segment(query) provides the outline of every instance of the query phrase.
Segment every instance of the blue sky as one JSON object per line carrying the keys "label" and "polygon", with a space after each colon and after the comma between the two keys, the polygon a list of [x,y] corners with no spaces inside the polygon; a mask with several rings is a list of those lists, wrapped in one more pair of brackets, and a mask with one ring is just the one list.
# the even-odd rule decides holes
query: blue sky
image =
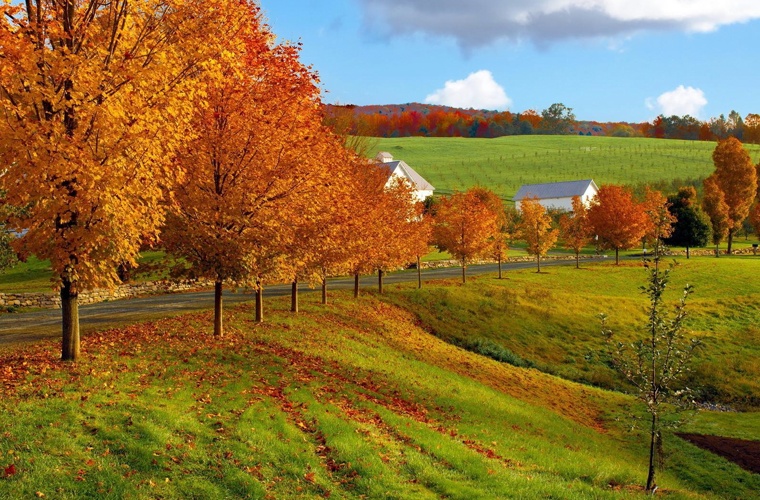
{"label": "blue sky", "polygon": [[478,108],[540,111],[558,101],[573,109],[579,120],[647,122],[660,113],[695,116],[703,120],[736,110],[743,116],[760,112],[760,2],[756,0],[304,0],[261,0],[264,18],[281,41],[303,42],[302,61],[314,67],[321,79],[325,102],[348,104],[393,104],[427,102]]}

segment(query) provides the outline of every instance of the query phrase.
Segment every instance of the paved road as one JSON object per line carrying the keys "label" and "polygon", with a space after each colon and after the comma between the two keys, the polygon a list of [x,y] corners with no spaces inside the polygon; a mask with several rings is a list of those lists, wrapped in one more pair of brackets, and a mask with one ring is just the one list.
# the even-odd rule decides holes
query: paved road
{"label": "paved road", "polygon": [[[193,292],[159,295],[85,305],[80,307],[80,324],[82,335],[107,327],[111,327],[171,316],[188,312],[213,308],[213,291]],[[0,315],[0,345],[37,341],[42,339],[59,337],[61,314],[59,308],[22,313]],[[461,277],[461,267],[423,269],[423,280],[430,280]],[[412,270],[386,274],[384,284],[404,282],[417,282],[417,273]],[[236,293],[226,292],[224,296],[225,305],[254,300],[253,293]],[[497,273],[497,264],[468,265],[468,275]],[[328,281],[328,290],[353,288],[354,283],[353,278],[336,278]],[[291,290],[290,285],[278,285],[265,288],[265,297],[289,295]],[[535,262],[516,262],[502,265],[505,271],[535,267]],[[363,276],[360,283],[362,288],[377,287],[377,276]],[[542,265],[563,265],[574,264],[573,260],[547,260]],[[302,285],[301,292],[306,293],[317,291]]]}

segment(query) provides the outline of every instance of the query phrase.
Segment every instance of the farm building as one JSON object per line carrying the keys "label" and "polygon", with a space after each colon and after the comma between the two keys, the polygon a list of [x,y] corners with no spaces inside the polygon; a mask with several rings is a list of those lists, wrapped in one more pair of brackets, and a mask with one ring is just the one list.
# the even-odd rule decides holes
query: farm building
{"label": "farm building", "polygon": [[403,161],[398,160],[394,160],[392,154],[385,152],[379,152],[375,158],[376,162],[388,170],[388,185],[396,179],[403,179],[409,182],[415,190],[415,198],[420,202],[424,201],[427,197],[432,196],[435,189],[431,184],[407,164]]}
{"label": "farm building", "polygon": [[572,210],[572,198],[578,195],[587,206],[591,199],[595,197],[598,192],[598,188],[593,180],[580,180],[578,181],[572,181],[526,185],[522,185],[514,197],[515,206],[519,211],[522,199],[536,197],[543,206],[547,208],[563,209],[568,210]]}

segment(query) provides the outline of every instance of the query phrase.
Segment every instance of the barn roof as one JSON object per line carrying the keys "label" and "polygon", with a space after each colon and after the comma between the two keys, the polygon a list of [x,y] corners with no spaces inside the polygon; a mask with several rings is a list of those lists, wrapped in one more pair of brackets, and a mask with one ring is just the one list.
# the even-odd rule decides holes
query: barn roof
{"label": "barn roof", "polygon": [[390,177],[396,169],[398,167],[402,171],[404,176],[410,181],[415,189],[419,191],[434,190],[435,188],[411,167],[403,161],[397,161],[393,161],[378,163],[378,165],[388,170],[388,176]]}
{"label": "barn roof", "polygon": [[588,180],[568,181],[562,182],[522,185],[512,200],[518,201],[525,198],[536,197],[539,199],[570,198],[574,196],[582,196],[591,184],[595,190],[599,190],[593,180]]}

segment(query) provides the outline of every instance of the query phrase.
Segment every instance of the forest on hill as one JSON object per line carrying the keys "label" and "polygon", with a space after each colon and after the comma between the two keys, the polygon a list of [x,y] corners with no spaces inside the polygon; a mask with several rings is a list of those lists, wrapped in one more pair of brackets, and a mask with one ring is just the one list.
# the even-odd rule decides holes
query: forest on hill
{"label": "forest on hill", "polygon": [[638,123],[583,121],[576,120],[573,110],[561,103],[556,103],[540,112],[530,109],[520,112],[466,109],[419,103],[409,103],[394,105],[325,105],[326,122],[337,130],[354,135],[390,138],[419,136],[428,137],[465,137],[492,138],[505,136],[541,134],[625,137],[641,137],[709,141],[734,137],[746,143],[760,143],[760,115],[751,112],[743,118],[737,111],[704,121],[691,116],[658,116],[651,122]]}

